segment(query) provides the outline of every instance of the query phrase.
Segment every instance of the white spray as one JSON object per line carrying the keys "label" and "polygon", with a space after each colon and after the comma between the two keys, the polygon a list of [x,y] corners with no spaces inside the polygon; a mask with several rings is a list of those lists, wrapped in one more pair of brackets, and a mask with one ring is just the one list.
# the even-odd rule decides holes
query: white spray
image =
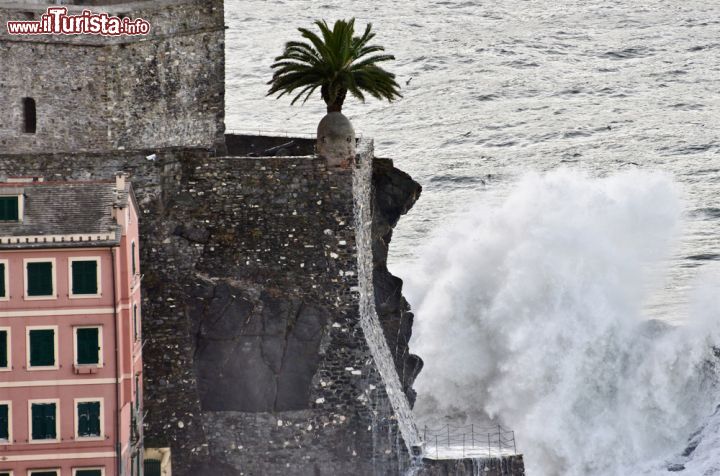
{"label": "white spray", "polygon": [[713,382],[702,368],[712,356],[711,345],[720,341],[717,293],[708,293],[687,325],[675,328],[643,318],[643,305],[650,290],[660,282],[657,275],[679,234],[682,203],[670,177],[636,170],[600,179],[561,169],[544,175],[529,175],[520,181],[501,206],[491,209],[480,204],[437,237],[419,255],[419,262],[399,274],[405,278],[405,291],[417,314],[411,349],[425,359],[425,367],[415,384],[421,400],[434,400],[435,410],[447,414],[462,412],[470,419],[493,418],[514,429],[529,473],[537,475],[622,475],[664,472],[667,458],[682,451],[689,434],[713,411],[717,396]]}

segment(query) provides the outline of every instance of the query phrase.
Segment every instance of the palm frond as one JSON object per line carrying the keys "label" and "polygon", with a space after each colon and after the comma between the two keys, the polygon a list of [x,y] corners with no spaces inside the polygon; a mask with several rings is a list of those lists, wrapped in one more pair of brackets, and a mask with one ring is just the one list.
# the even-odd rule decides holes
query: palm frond
{"label": "palm frond", "polygon": [[347,92],[364,103],[367,94],[378,99],[392,101],[401,97],[399,84],[395,81],[395,75],[378,66],[378,64],[394,60],[395,56],[387,54],[377,54],[385,51],[382,46],[368,44],[375,36],[371,24],[367,24],[362,35],[355,36],[355,18],[348,20],[337,20],[331,28],[324,19],[313,22],[319,33],[303,28],[298,29],[304,41],[290,41],[286,43],[283,53],[275,58],[272,65],[273,75],[269,82],[270,88],[268,95],[277,94],[279,98],[286,94],[294,94],[292,105],[298,101],[306,102],[319,87],[322,97],[328,105],[329,111],[331,106],[340,110]]}

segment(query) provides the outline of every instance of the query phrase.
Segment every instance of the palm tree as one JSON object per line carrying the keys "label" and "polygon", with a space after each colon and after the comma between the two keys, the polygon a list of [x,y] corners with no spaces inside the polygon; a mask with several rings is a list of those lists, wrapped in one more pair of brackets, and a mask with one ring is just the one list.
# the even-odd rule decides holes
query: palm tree
{"label": "palm tree", "polygon": [[271,87],[267,95],[279,93],[278,97],[299,91],[293,100],[292,105],[302,98],[304,104],[319,87],[323,99],[327,105],[327,112],[341,112],[344,101],[348,92],[361,101],[365,102],[365,94],[390,101],[402,97],[394,75],[377,64],[395,59],[393,55],[374,54],[385,51],[382,46],[367,44],[376,36],[372,31],[372,25],[368,24],[362,36],[354,36],[354,17],[348,21],[338,19],[331,30],[325,21],[316,21],[322,37],[305,28],[298,28],[303,38],[310,42],[296,41],[288,42],[282,55],[275,58],[273,79],[268,82]]}

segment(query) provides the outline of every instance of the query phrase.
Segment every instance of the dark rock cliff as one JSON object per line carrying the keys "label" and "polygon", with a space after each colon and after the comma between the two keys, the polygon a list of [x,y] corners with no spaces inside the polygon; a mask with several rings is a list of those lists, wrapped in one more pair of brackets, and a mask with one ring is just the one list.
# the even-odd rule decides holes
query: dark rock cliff
{"label": "dark rock cliff", "polygon": [[411,405],[415,404],[416,392],[411,388],[423,365],[422,358],[409,352],[409,341],[412,334],[413,314],[410,310],[410,306],[402,294],[402,280],[390,273],[387,267],[388,252],[394,228],[401,216],[407,213],[418,199],[423,188],[406,173],[394,167],[391,159],[376,158],[373,163],[373,179],[374,193],[372,233],[373,239],[373,259],[374,263],[373,276],[375,295],[376,310],[395,361],[396,367],[401,383]]}

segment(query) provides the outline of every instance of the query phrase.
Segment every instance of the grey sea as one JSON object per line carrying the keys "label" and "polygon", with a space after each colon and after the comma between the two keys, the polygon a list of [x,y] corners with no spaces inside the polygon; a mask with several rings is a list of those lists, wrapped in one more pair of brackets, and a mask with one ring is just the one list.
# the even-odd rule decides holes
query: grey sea
{"label": "grey sea", "polygon": [[[230,131],[312,135],[326,108],[318,96],[302,106],[266,96],[273,61],[288,40],[298,39],[297,27],[312,27],[313,20],[356,17],[358,24],[373,23],[378,42],[397,58],[386,66],[397,74],[404,98],[393,103],[348,99],[343,110],[363,136],[374,138],[377,157],[389,157],[424,187],[422,197],[394,231],[389,266],[406,281],[405,292],[416,314],[411,351],[419,353],[427,364],[417,381],[419,421],[490,419],[515,429],[530,475],[665,475],[671,462],[690,476],[720,473],[720,412],[709,418],[720,400],[717,367],[709,366],[711,346],[720,344],[719,285],[698,301],[694,295],[720,260],[720,2],[708,0],[589,1],[509,0],[500,2],[456,1],[226,0],[226,124]],[[666,238],[673,244],[650,266],[647,297],[641,292],[629,261]],[[645,325],[648,318],[679,325],[671,332]],[[675,230],[672,209],[677,194],[682,216]],[[587,214],[562,202],[590,202]],[[688,436],[694,433],[699,445],[687,455]],[[518,186],[529,173],[543,178]],[[563,186],[570,188],[565,197],[552,189]],[[580,177],[553,175],[564,169]],[[538,208],[541,199],[555,209]],[[502,210],[505,216],[492,216],[492,210]]]}
{"label": "grey sea", "polygon": [[360,133],[375,139],[376,155],[395,159],[397,166],[411,174],[424,188],[422,198],[397,229],[391,251],[391,266],[413,261],[419,244],[437,227],[481,193],[496,201],[516,177],[530,170],[544,171],[565,166],[602,176],[632,167],[669,171],[683,185],[688,204],[685,229],[663,292],[648,309],[654,316],[670,320],[683,319],[686,288],[701,266],[720,259],[720,3],[708,0],[627,2],[617,1],[392,1],[227,0],[227,127],[232,130],[312,134],[325,109],[319,96],[302,106],[289,106],[290,100],[265,97],[272,59],[281,52],[284,42],[297,37],[297,26],[311,27],[313,20],[356,17],[359,26],[371,21],[378,34],[376,40],[398,59],[389,65],[402,85],[403,99],[391,104],[372,100],[364,104],[349,98],[344,110]]}

